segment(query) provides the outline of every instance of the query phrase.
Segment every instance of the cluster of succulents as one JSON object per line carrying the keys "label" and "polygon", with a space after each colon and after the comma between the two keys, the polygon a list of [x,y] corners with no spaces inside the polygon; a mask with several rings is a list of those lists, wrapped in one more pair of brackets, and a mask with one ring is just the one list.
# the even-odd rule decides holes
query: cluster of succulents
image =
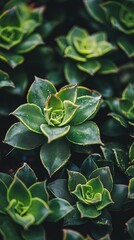
{"label": "cluster of succulents", "polygon": [[133,212],[134,200],[134,65],[134,0],[121,1],[107,0],[77,0],[76,4],[69,0],[7,0],[0,2],[0,113],[1,123],[0,158],[0,239],[5,240],[48,240],[52,239],[59,240],[112,240],[119,239],[134,240],[134,216]]}

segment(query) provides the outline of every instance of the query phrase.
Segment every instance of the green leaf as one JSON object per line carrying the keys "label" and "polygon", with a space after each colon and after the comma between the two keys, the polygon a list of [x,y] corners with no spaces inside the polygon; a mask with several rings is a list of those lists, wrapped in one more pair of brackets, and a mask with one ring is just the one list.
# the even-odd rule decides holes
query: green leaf
{"label": "green leaf", "polygon": [[122,37],[120,37],[117,41],[117,43],[122,50],[126,53],[128,57],[133,57],[134,55],[134,50],[133,41],[131,39],[127,38],[124,36]]}
{"label": "green leaf", "polygon": [[21,180],[27,187],[29,187],[37,181],[37,178],[34,172],[30,166],[26,163],[24,163],[22,167],[19,168],[16,172],[15,176]]}
{"label": "green leaf", "polygon": [[58,96],[62,101],[62,102],[70,100],[69,101],[73,103],[77,102],[76,101],[77,95],[77,85],[75,84],[69,84],[71,85],[67,85],[61,88],[56,94],[56,96]]}
{"label": "green leaf", "polygon": [[4,182],[0,179],[0,197],[1,195],[0,204],[0,213],[5,213],[5,208],[6,208],[8,204],[7,197],[7,188]]}
{"label": "green leaf", "polygon": [[99,176],[102,183],[104,187],[105,188],[111,192],[113,187],[113,181],[111,173],[109,167],[106,166],[106,167],[99,168],[94,170],[90,175],[90,179],[95,178]]}
{"label": "green leaf", "polygon": [[12,220],[9,216],[4,214],[0,214],[0,235],[1,233],[0,237],[2,235],[3,238],[1,239],[7,240],[11,239],[18,240],[22,240],[21,235],[20,237],[20,232],[18,230],[18,225],[14,222]]}
{"label": "green leaf", "polygon": [[97,210],[101,210],[110,204],[113,203],[113,202],[110,195],[109,191],[106,189],[104,189],[102,196],[102,201],[101,202],[97,204]]}
{"label": "green leaf", "polygon": [[20,225],[26,230],[28,229],[30,225],[34,224],[35,218],[34,220],[34,216],[30,214],[26,214],[26,213],[22,215],[22,214],[17,213],[16,208],[17,203],[15,199],[12,199],[12,201],[10,201],[10,203],[6,209],[6,210],[10,216],[13,220],[15,222]]}
{"label": "green leaf", "polygon": [[64,116],[62,121],[59,125],[59,126],[63,126],[71,121],[77,112],[78,108],[79,110],[79,105],[77,105],[71,102],[66,100],[66,101],[63,102],[64,110]]}
{"label": "green leaf", "polygon": [[81,165],[81,168],[80,169],[82,174],[88,179],[89,179],[90,174],[96,169],[98,168],[96,162],[96,161],[101,159],[101,156],[98,154],[92,154],[90,155],[85,159]]}
{"label": "green leaf", "polygon": [[26,53],[32,50],[38,46],[38,45],[43,44],[43,41],[41,35],[37,33],[35,33],[31,35],[25,40],[16,47],[15,46],[15,51],[18,53]]}
{"label": "green leaf", "polygon": [[38,225],[40,226],[32,226],[26,231],[22,229],[21,230],[21,234],[24,240],[32,240],[30,239],[35,240],[39,240],[37,239],[42,240],[46,240],[45,230],[44,229],[42,225]]}
{"label": "green leaf", "polygon": [[115,153],[115,158],[117,166],[122,170],[120,171],[123,171],[124,172],[128,166],[129,164],[129,158],[128,154],[124,151],[120,149],[113,149],[114,155]]}
{"label": "green leaf", "polygon": [[94,194],[99,193],[101,193],[102,195],[104,188],[99,176],[98,177],[91,179],[86,183],[87,186],[91,186],[93,190],[93,192]]}
{"label": "green leaf", "polygon": [[134,226],[133,228],[134,224],[134,217],[130,218],[126,223],[127,229],[130,235],[132,240],[134,239]]}
{"label": "green leaf", "polygon": [[5,71],[0,70],[0,88],[7,87],[14,87],[14,83],[11,81],[9,76],[8,73],[4,72]]}
{"label": "green leaf", "polygon": [[24,57],[18,54],[16,54],[10,51],[11,52],[7,51],[1,52],[0,50],[0,60],[4,61],[5,62],[11,67],[14,69],[16,67],[22,63],[23,63],[24,59]]}
{"label": "green leaf", "polygon": [[22,29],[18,27],[10,26],[5,26],[7,27],[2,28],[0,32],[0,36],[2,41],[1,40],[0,47],[3,48],[5,48],[3,49],[9,50],[13,47],[21,42],[23,37]]}
{"label": "green leaf", "polygon": [[20,106],[13,112],[11,113],[18,118],[28,129],[36,133],[42,134],[42,132],[40,128],[40,125],[44,123],[45,123],[45,118],[42,112],[41,108],[34,104],[24,104]]}
{"label": "green leaf", "polygon": [[64,127],[56,127],[50,126],[47,124],[42,124],[41,126],[41,130],[44,135],[48,138],[48,143],[49,143],[64,136],[69,132],[70,128],[70,127],[69,125]]}
{"label": "green leaf", "polygon": [[77,64],[78,69],[79,69],[84,72],[91,75],[92,77],[101,67],[101,66],[99,62],[94,60],[87,60],[86,62],[80,63]]}
{"label": "green leaf", "polygon": [[65,50],[65,54],[64,57],[70,58],[74,60],[82,62],[86,62],[86,58],[80,54],[75,51],[75,50],[72,46],[68,46]]}
{"label": "green leaf", "polygon": [[81,72],[78,68],[77,69],[76,63],[75,63],[72,61],[66,61],[64,67],[64,73],[65,77],[69,84],[79,84],[85,80],[86,78],[86,73]]}
{"label": "green leaf", "polygon": [[78,97],[76,103],[79,107],[76,112],[70,124],[73,125],[75,125],[80,124],[84,122],[88,119],[92,117],[92,115],[96,113],[100,104],[101,99],[101,95],[99,96],[94,97],[90,96],[86,96]]}
{"label": "green leaf", "polygon": [[87,180],[84,176],[84,175],[81,174],[81,173],[73,171],[68,171],[68,188],[70,192],[73,192],[78,184],[86,184]]}
{"label": "green leaf", "polygon": [[90,121],[85,121],[87,122],[80,124],[82,125],[75,126],[71,126],[70,129],[69,133],[67,135],[67,139],[71,142],[79,145],[83,145],[98,144],[102,144],[100,137],[99,129],[97,125],[94,122]]}
{"label": "green leaf", "polygon": [[132,165],[130,166],[126,169],[125,174],[127,174],[128,177],[134,177],[134,166]]}
{"label": "green leaf", "polygon": [[134,101],[134,84],[129,83],[127,87],[125,89],[122,94],[122,98],[124,99],[128,99],[130,101]]}
{"label": "green leaf", "polygon": [[3,181],[6,186],[7,186],[8,188],[11,183],[13,179],[11,176],[3,172],[0,172],[0,180]]}
{"label": "green leaf", "polygon": [[134,178],[132,178],[129,180],[128,191],[128,198],[130,199],[134,199]]}
{"label": "green leaf", "polygon": [[99,73],[104,74],[108,74],[117,73],[118,72],[118,68],[117,67],[113,61],[108,59],[102,59],[100,60],[99,61],[99,62],[101,66],[100,71],[99,69]]}
{"label": "green leaf", "polygon": [[51,211],[46,203],[41,199],[37,197],[33,198],[32,198],[30,207],[27,212],[27,214],[32,215],[33,215],[35,220],[34,223],[36,225],[37,225],[41,224],[44,220],[51,212]]}
{"label": "green leaf", "polygon": [[73,41],[75,37],[84,38],[88,36],[88,32],[84,29],[76,26],[74,26],[69,32],[67,35],[67,41],[69,45],[73,45]]}
{"label": "green leaf", "polygon": [[20,25],[20,21],[18,15],[17,10],[14,6],[13,8],[9,9],[6,11],[4,11],[0,17],[0,25],[2,28],[8,26],[8,25],[11,26],[15,26],[19,27]]}
{"label": "green leaf", "polygon": [[13,181],[8,189],[7,194],[7,199],[10,204],[10,200],[11,201],[15,199],[18,202],[22,203],[25,206],[29,206],[31,202],[31,196],[30,192],[26,187],[24,184],[19,178],[15,177]]}
{"label": "green leaf", "polygon": [[43,109],[44,109],[47,98],[50,94],[55,94],[56,92],[56,90],[53,84],[47,80],[36,77],[35,76],[35,80],[31,86],[28,92],[27,99],[28,103],[32,103],[42,108]]}
{"label": "green leaf", "polygon": [[100,2],[101,4],[101,1],[99,0],[84,0],[84,2],[86,9],[91,16],[93,18],[97,21],[101,23],[105,23],[105,17],[104,13],[99,5]]}
{"label": "green leaf", "polygon": [[110,206],[110,210],[117,211],[121,211],[125,208],[124,207],[128,200],[127,196],[128,190],[128,189],[127,185],[121,184],[114,184],[112,192],[111,191],[111,196],[114,203]]}
{"label": "green leaf", "polygon": [[134,161],[134,142],[133,142],[130,147],[129,150],[129,156],[132,162],[133,159]]}
{"label": "green leaf", "polygon": [[64,165],[65,165],[68,160],[70,157],[70,151],[69,146],[65,139],[62,138],[55,141],[48,144],[49,143],[45,143],[42,147],[40,152],[40,156],[42,163],[47,170],[50,176],[51,176],[57,171]]}
{"label": "green leaf", "polygon": [[91,204],[93,205],[87,205],[80,202],[77,202],[77,207],[80,212],[82,218],[94,218],[98,217],[101,213],[101,210],[97,210],[95,205]]}
{"label": "green leaf", "polygon": [[64,36],[58,36],[60,37],[56,38],[56,42],[62,53],[63,55],[66,48],[68,45],[67,44],[66,37]]}
{"label": "green leaf", "polygon": [[64,229],[63,232],[63,240],[86,240],[81,234],[73,230],[68,229]]}
{"label": "green leaf", "polygon": [[56,222],[63,218],[70,212],[74,209],[73,208],[70,204],[70,203],[63,199],[59,198],[57,198],[50,200],[49,205],[49,206],[52,212],[47,218],[47,221],[54,222]]}
{"label": "green leaf", "polygon": [[63,108],[63,104],[61,98],[60,100],[59,96],[52,94],[50,94],[46,102],[46,109],[52,108],[52,110],[57,110],[58,108],[58,110]]}
{"label": "green leaf", "polygon": [[128,123],[126,119],[122,116],[118,114],[114,113],[109,113],[108,116],[111,116],[120,123],[123,127],[128,128]]}
{"label": "green leaf", "polygon": [[64,221],[63,226],[78,226],[87,222],[89,220],[85,218],[81,218],[80,213],[78,210],[76,205],[73,205],[73,210],[68,214],[64,217]]}
{"label": "green leaf", "polygon": [[21,123],[16,123],[10,127],[6,134],[4,141],[4,143],[6,143],[16,148],[22,149],[25,150],[30,150],[39,147],[45,140],[43,136],[32,132],[26,127]]}
{"label": "green leaf", "polygon": [[36,198],[37,197],[41,199],[46,202],[48,202],[49,198],[49,197],[46,187],[46,181],[42,181],[44,182],[37,182],[30,186],[29,190],[32,196],[32,198]]}

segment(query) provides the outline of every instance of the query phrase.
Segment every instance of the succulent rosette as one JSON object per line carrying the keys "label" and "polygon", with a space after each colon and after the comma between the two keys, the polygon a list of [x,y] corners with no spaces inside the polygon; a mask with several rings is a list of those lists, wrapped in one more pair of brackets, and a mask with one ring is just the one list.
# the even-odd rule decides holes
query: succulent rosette
{"label": "succulent rosette", "polygon": [[40,239],[45,240],[45,234],[44,229],[42,223],[45,221],[57,222],[68,214],[74,208],[66,200],[58,198],[49,199],[49,195],[47,191],[46,184],[46,180],[42,181],[37,181],[37,177],[32,169],[25,163],[19,168],[13,177],[5,173],[0,172],[0,194],[1,198],[0,207],[0,219],[5,220],[4,221],[4,224],[8,224],[8,231],[3,224],[3,221],[0,221],[0,231],[5,238],[6,239],[10,239],[15,233],[15,239],[19,240],[26,239],[35,239],[39,238]]}
{"label": "succulent rosette", "polygon": [[3,67],[4,63],[8,64],[12,69],[16,68],[16,67],[24,62],[24,54],[29,52],[31,51],[39,45],[43,44],[43,40],[42,37],[39,32],[36,32],[37,27],[42,23],[42,16],[43,10],[40,6],[40,8],[32,8],[28,5],[26,1],[22,1],[12,0],[11,1],[5,4],[1,12],[0,13],[0,60],[3,62],[1,65],[2,70],[0,70],[0,88],[5,87],[13,87],[14,85],[10,78],[9,74],[10,74],[11,70],[10,69],[8,73],[4,71],[3,72]]}
{"label": "succulent rosette", "polygon": [[77,207],[80,212],[82,217],[86,217],[93,218],[99,216],[104,208],[113,202],[112,201],[109,191],[105,188],[104,187],[99,177],[96,177],[84,183],[86,184],[79,184],[77,185],[75,190],[71,193],[73,194],[77,197],[78,201],[77,203]]}
{"label": "succulent rosette", "polygon": [[126,86],[126,87],[122,93],[122,94],[121,98],[117,98],[113,99],[114,98],[107,100],[107,102],[109,107],[112,112],[113,113],[109,113],[109,117],[110,115],[115,121],[119,123],[117,124],[121,126],[123,131],[122,133],[124,134],[129,133],[130,136],[133,137],[134,118],[134,84],[130,83]]}
{"label": "succulent rosette", "polygon": [[117,1],[119,2],[114,1],[110,1],[104,2],[101,6],[105,12],[105,13],[110,20],[113,26],[119,30],[126,34],[133,34],[134,32],[134,16],[133,11],[134,13],[134,2],[130,0],[126,0],[128,1]]}
{"label": "succulent rosette", "polygon": [[49,174],[53,174],[57,170],[66,163],[70,156],[70,150],[69,143],[80,146],[80,147],[95,144],[101,144],[99,129],[95,122],[89,120],[95,116],[95,115],[99,109],[101,101],[101,95],[97,91],[93,91],[85,87],[74,85],[69,85],[62,87],[58,92],[52,83],[47,80],[36,78],[28,92],[27,99],[28,103],[22,105],[15,110],[12,114],[16,116],[20,121],[12,126],[7,133],[5,138],[5,142],[17,148],[28,150],[33,149],[41,145],[40,157],[44,166],[48,170]]}
{"label": "succulent rosette", "polygon": [[[84,29],[79,27],[73,27],[66,36],[62,36],[57,38],[57,43],[62,53],[67,60],[65,63],[65,67],[64,70],[65,76],[69,83],[74,82],[74,78],[77,84],[78,83],[84,79],[85,74],[93,75],[97,72],[105,74],[117,72],[117,69],[113,61],[111,61],[103,55],[107,55],[110,52],[116,48],[113,45],[107,41],[107,37],[105,32],[98,32],[91,35]],[[72,73],[68,72],[70,68],[72,71]]]}

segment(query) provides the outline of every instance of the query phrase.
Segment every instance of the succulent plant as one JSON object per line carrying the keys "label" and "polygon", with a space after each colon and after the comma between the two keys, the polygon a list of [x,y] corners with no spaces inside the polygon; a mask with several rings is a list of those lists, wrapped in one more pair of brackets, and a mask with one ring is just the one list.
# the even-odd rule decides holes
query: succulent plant
{"label": "succulent plant", "polygon": [[[20,1],[13,0],[5,4],[0,15],[0,59],[3,63],[7,64],[13,69],[24,62],[24,54],[29,52],[34,49],[37,45],[43,44],[43,40],[40,34],[35,32],[38,26],[41,24],[42,20],[42,7],[33,9],[28,5],[26,1],[24,1],[20,0]],[[8,73],[4,69],[6,68],[1,65],[0,76],[0,88],[7,87],[13,87],[14,85],[13,81],[9,75],[11,74],[12,76],[10,69]]]}
{"label": "succulent plant", "polygon": [[[0,232],[7,238],[3,238],[7,240],[11,237],[13,232],[15,234],[16,240],[25,239],[30,239],[32,236],[34,240],[38,237],[43,240],[45,239],[45,235],[44,230],[42,224],[44,220],[54,222],[58,221],[62,218],[66,216],[73,208],[67,201],[63,199],[57,198],[50,199],[46,187],[46,181],[37,181],[37,178],[34,172],[28,165],[29,164],[24,163],[24,165],[18,169],[13,178],[10,175],[0,172],[0,184],[1,188],[0,193],[1,198],[0,209],[0,219],[3,218],[4,224],[0,221]],[[5,224],[8,224],[9,233],[4,227]]]}
{"label": "succulent plant", "polygon": [[[59,47],[59,48],[64,56],[67,60],[65,63],[64,73],[66,78],[70,83],[74,82],[78,83],[84,79],[85,74],[93,75],[97,72],[106,74],[108,73],[112,73],[117,72],[117,68],[114,63],[115,62],[110,61],[105,55],[115,49],[113,45],[107,41],[107,37],[105,32],[98,32],[91,35],[84,29],[79,27],[73,27],[66,36],[62,36],[57,38],[56,40]],[[70,68],[72,70],[71,73],[69,72]]]}
{"label": "succulent plant", "polygon": [[[87,10],[91,17],[100,24],[102,24],[100,28],[105,27],[106,27],[106,31],[112,32],[111,39],[112,41],[112,35],[114,35],[115,41],[120,48],[130,57],[134,56],[133,38],[134,28],[134,18],[133,14],[134,8],[134,2],[130,0],[124,1],[118,1],[118,2],[113,0],[111,1],[105,1],[97,0],[93,1],[89,0],[84,0],[84,3]],[[111,25],[111,31],[108,30],[107,25],[110,27]],[[118,33],[114,31],[116,30],[120,32],[117,34]]]}
{"label": "succulent plant", "polygon": [[13,113],[20,121],[12,126],[7,133],[5,138],[5,142],[17,148],[29,150],[42,145],[40,155],[43,164],[49,173],[51,175],[66,163],[70,156],[70,149],[68,143],[77,144],[75,145],[85,146],[93,144],[101,144],[100,136],[98,126],[93,121],[89,121],[97,112],[99,108],[101,100],[101,95],[97,92],[81,86],[73,85],[68,85],[62,88],[57,93],[57,91],[52,83],[46,80],[36,78],[36,79],[31,86],[28,92],[27,99],[28,103],[22,105],[16,109]]}
{"label": "succulent plant", "polygon": [[131,84],[128,84],[122,93],[122,94],[121,98],[114,98],[107,100],[107,103],[110,108],[111,111],[112,109],[112,113],[109,113],[109,117],[110,116],[118,122],[118,124],[122,126],[123,134],[126,133],[127,133],[127,128],[129,131],[128,130],[129,135],[133,137],[134,116],[134,105],[133,107],[134,99],[134,85],[130,83]]}

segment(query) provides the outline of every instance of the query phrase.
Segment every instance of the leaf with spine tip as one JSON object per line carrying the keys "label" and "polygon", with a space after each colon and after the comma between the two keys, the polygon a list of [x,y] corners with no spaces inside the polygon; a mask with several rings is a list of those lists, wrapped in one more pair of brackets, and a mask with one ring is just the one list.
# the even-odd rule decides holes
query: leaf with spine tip
{"label": "leaf with spine tip", "polygon": [[85,29],[75,26],[68,32],[67,37],[68,38],[66,38],[69,45],[73,45],[74,36],[75,37],[83,38],[88,36],[88,33]]}
{"label": "leaf with spine tip", "polygon": [[64,136],[68,133],[70,129],[70,125],[62,127],[49,126],[48,124],[42,124],[41,126],[41,130],[44,135],[48,138],[48,143],[49,143]]}
{"label": "leaf with spine tip", "polygon": [[44,43],[40,34],[36,33],[34,33],[21,43],[19,45],[15,47],[15,51],[22,54],[23,52],[23,54],[28,52],[32,50],[37,47],[37,46],[42,44]]}
{"label": "leaf with spine tip", "polygon": [[92,117],[92,115],[96,114],[98,110],[101,100],[101,95],[96,97],[88,96],[84,96],[77,98],[77,99],[76,103],[79,107],[76,112],[73,118],[70,123],[72,125],[76,125],[80,124],[84,122],[88,119]]}
{"label": "leaf with spine tip", "polygon": [[69,123],[74,117],[77,112],[78,108],[79,110],[79,105],[77,104],[75,104],[71,102],[66,100],[66,101],[63,102],[64,110],[64,116],[62,121],[59,125],[59,126],[63,126]]}
{"label": "leaf with spine tip", "polygon": [[22,63],[23,63],[24,59],[24,57],[18,54],[14,53],[10,51],[11,52],[7,51],[9,52],[1,52],[0,50],[0,60],[4,61],[5,62],[11,67],[14,69],[15,68]]}
{"label": "leaf with spine tip", "polygon": [[72,126],[70,128],[70,130],[66,137],[71,142],[79,145],[83,145],[98,144],[102,144],[100,137],[100,134],[98,126],[94,122],[90,121],[87,121],[81,124],[82,125]]}
{"label": "leaf with spine tip", "polygon": [[47,218],[47,221],[54,222],[56,222],[63,218],[70,212],[74,209],[73,208],[68,201],[65,200],[60,198],[56,198],[51,200],[50,199],[49,206],[52,212]]}
{"label": "leaf with spine tip", "polygon": [[11,88],[15,87],[13,82],[11,81],[9,76],[8,73],[5,72],[0,69],[0,88],[7,87],[13,87]]}
{"label": "leaf with spine tip", "polygon": [[99,61],[97,61],[91,60],[93,61],[88,60],[88,61],[80,63],[77,64],[78,69],[92,76],[97,72],[98,72],[98,71],[101,67],[101,63],[100,65]]}
{"label": "leaf with spine tip", "polygon": [[68,100],[73,103],[75,103],[77,98],[77,85],[75,84],[69,84],[71,85],[67,85],[61,88],[56,94],[56,96],[57,96],[63,101],[61,102]]}
{"label": "leaf with spine tip", "polygon": [[27,99],[28,103],[32,103],[42,108],[43,109],[44,109],[47,98],[50,94],[55,94],[57,92],[53,84],[49,81],[45,79],[40,79],[42,78],[35,77],[35,81],[34,81],[29,89],[27,96]]}
{"label": "leaf with spine tip", "polygon": [[70,149],[68,143],[65,138],[60,138],[48,144],[49,143],[45,143],[41,148],[40,154],[40,158],[44,167],[45,167],[49,174],[51,176],[62,167],[66,164],[69,159],[71,154],[70,153]]}
{"label": "leaf with spine tip", "polygon": [[42,112],[41,108],[34,104],[24,104],[20,106],[13,112],[11,113],[18,118],[28,129],[36,133],[42,134],[41,130],[40,129],[40,125],[46,122],[45,119],[45,118]]}
{"label": "leaf with spine tip", "polygon": [[22,149],[25,150],[29,150],[34,149],[38,147],[46,141],[43,135],[38,134],[31,131],[21,123],[19,122],[11,126],[7,132],[4,141],[4,143],[6,143],[16,148]]}
{"label": "leaf with spine tip", "polygon": [[95,218],[99,216],[100,214],[101,216],[101,210],[97,210],[95,205],[91,204],[93,205],[87,205],[83,203],[79,202],[77,202],[77,207],[80,212],[82,218]]}
{"label": "leaf with spine tip", "polygon": [[63,240],[94,240],[92,239],[91,238],[87,236],[86,238],[84,237],[79,233],[73,230],[69,229],[63,229]]}
{"label": "leaf with spine tip", "polygon": [[82,62],[86,62],[86,58],[80,54],[76,52],[76,51],[72,46],[68,46],[65,50],[64,57],[70,58],[74,60]]}
{"label": "leaf with spine tip", "polygon": [[74,191],[77,185],[80,184],[86,184],[87,180],[85,177],[85,176],[78,172],[73,171],[69,171],[68,169],[68,188],[70,192]]}

